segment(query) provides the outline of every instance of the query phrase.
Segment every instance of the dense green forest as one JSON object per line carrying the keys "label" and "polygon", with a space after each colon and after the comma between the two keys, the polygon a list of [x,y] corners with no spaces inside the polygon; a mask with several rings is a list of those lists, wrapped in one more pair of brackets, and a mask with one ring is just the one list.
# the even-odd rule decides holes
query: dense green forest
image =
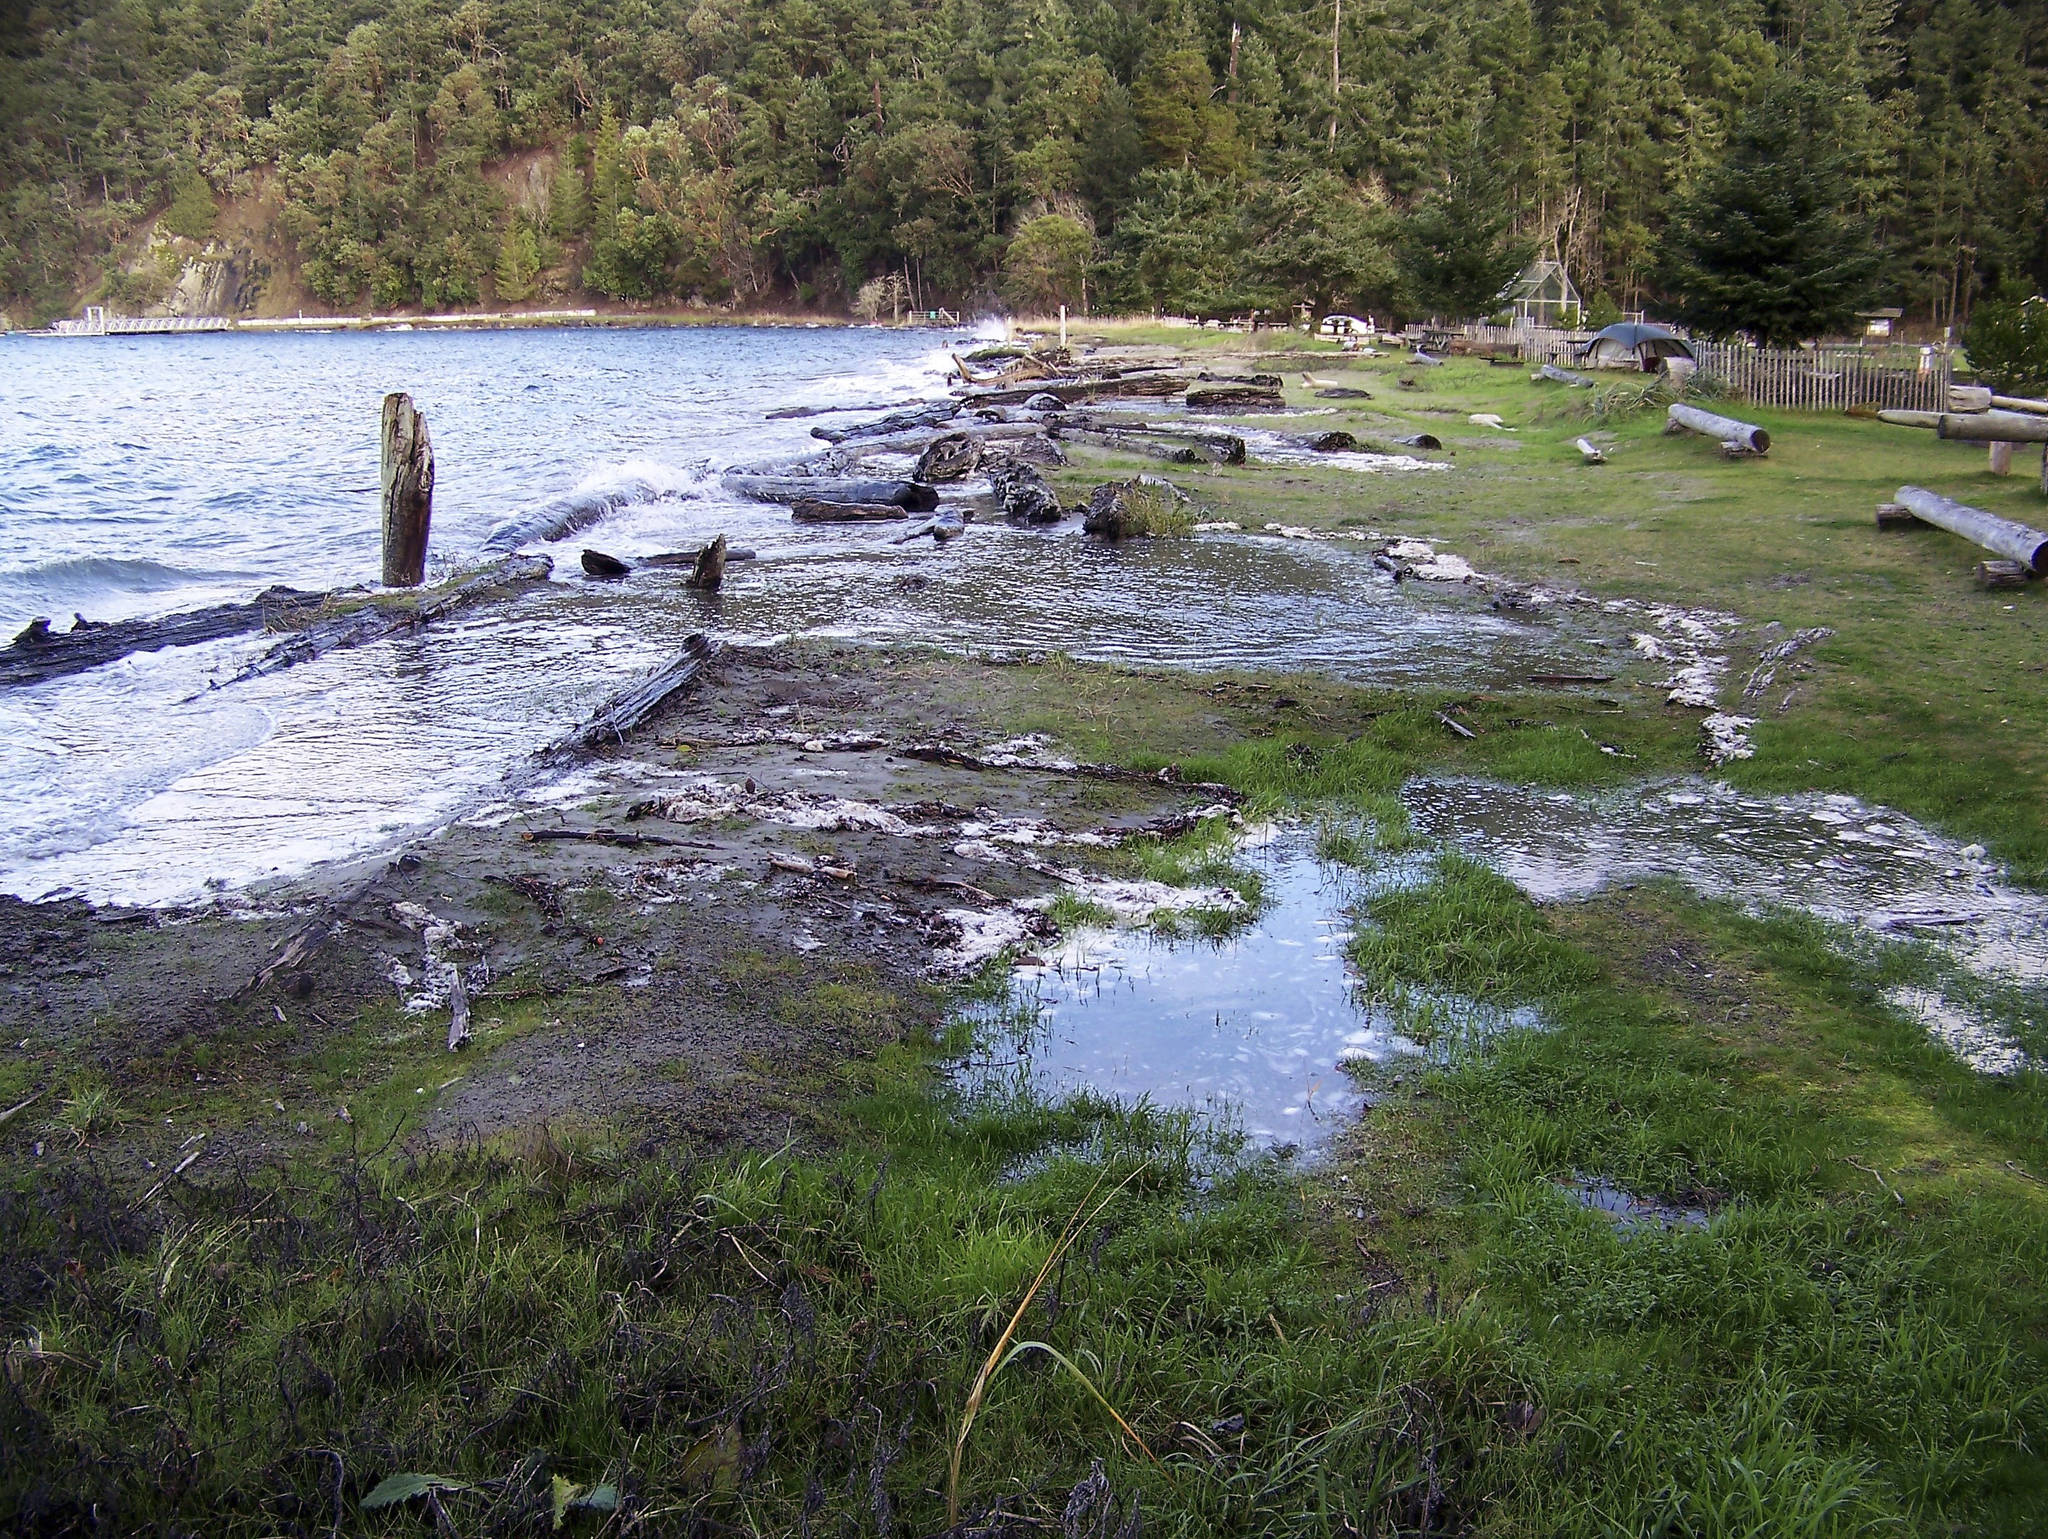
{"label": "dense green forest", "polygon": [[151,221],[199,240],[228,208],[258,208],[300,292],[336,307],[513,303],[578,293],[641,301],[888,311],[893,303],[1221,312],[1297,304],[1476,314],[1529,252],[1562,254],[1591,306],[1665,307],[1698,269],[1701,232],[1727,237],[1729,188],[1752,185],[1758,156],[1790,158],[1818,232],[1787,225],[1786,248],[1826,247],[1843,296],[1897,304],[1937,326],[1963,319],[1978,294],[2048,280],[2048,6],[2027,0],[850,0],[0,0],[0,293],[17,314],[49,314],[99,283],[114,300],[140,301],[133,240]]}

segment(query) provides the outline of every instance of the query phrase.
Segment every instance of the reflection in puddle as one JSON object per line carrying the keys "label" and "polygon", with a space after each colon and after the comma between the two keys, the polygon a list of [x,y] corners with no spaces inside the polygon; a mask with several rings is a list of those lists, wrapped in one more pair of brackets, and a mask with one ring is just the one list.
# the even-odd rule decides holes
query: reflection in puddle
{"label": "reflection in puddle", "polygon": [[1263,867],[1265,903],[1258,920],[1229,940],[1173,939],[1145,930],[1085,930],[1074,933],[1040,965],[1018,970],[1007,1020],[1009,1035],[984,1044],[991,1060],[967,1065],[969,1080],[1051,1093],[1080,1090],[1202,1111],[1264,1145],[1309,1147],[1321,1142],[1367,1099],[1341,1066],[1349,1060],[1383,1062],[1425,1051],[1410,1034],[1419,1019],[1451,1038],[1535,1022],[1533,1011],[1506,1012],[1443,997],[1411,1002],[1404,1014],[1361,998],[1345,960],[1350,908],[1374,894],[1417,879],[1422,869],[1397,866],[1369,875],[1317,861],[1310,832],[1296,828],[1249,856]]}
{"label": "reflection in puddle", "polygon": [[1980,976],[2020,984],[2048,980],[2048,897],[2007,886],[1979,846],[1958,846],[1897,813],[1842,796],[1765,797],[1689,778],[1592,797],[1476,781],[1417,780],[1403,794],[1417,829],[1486,862],[1539,901],[1577,899],[1615,882],[1673,877],[1707,897],[1730,899],[1758,908],[1789,907],[1893,937],[1926,939]]}
{"label": "reflection in puddle", "polygon": [[1614,1221],[1615,1228],[1624,1235],[1646,1230],[1697,1229],[1706,1227],[1710,1216],[1702,1208],[1683,1208],[1636,1195],[1605,1181],[1581,1179],[1565,1188],[1582,1207],[1605,1214]]}

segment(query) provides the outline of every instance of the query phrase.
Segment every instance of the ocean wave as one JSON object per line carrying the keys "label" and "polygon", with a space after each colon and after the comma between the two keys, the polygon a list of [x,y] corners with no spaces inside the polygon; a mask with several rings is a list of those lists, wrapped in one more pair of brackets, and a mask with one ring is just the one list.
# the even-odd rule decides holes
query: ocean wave
{"label": "ocean wave", "polygon": [[85,605],[95,599],[121,595],[159,593],[215,585],[247,576],[240,572],[192,570],[144,558],[73,556],[0,572],[0,597],[55,607]]}
{"label": "ocean wave", "polygon": [[508,551],[531,542],[557,540],[589,527],[625,507],[696,496],[704,489],[709,474],[707,464],[680,467],[644,458],[594,470],[570,492],[515,514],[494,527],[483,542],[487,550]]}

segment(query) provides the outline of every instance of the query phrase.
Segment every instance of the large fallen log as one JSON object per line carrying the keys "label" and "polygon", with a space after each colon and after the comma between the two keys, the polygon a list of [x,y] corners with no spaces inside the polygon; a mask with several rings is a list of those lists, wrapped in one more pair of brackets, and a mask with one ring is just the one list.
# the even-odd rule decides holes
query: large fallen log
{"label": "large fallen log", "polygon": [[1255,409],[1277,408],[1285,404],[1279,387],[1254,384],[1191,385],[1186,392],[1186,405],[1190,410]]}
{"label": "large fallen log", "polygon": [[1169,397],[1183,393],[1191,381],[1185,374],[1126,374],[1096,379],[1065,378],[1037,381],[1024,385],[972,392],[967,398],[969,405],[1022,405],[1039,395],[1050,395],[1068,406],[1098,399],[1148,397]]}
{"label": "large fallen log", "polygon": [[1221,464],[1238,465],[1245,463],[1246,445],[1243,437],[1217,428],[1184,422],[1162,423],[1121,419],[1113,415],[1073,413],[1053,426],[1063,436],[1070,436],[1069,429],[1073,428],[1119,436],[1132,435],[1183,442],[1193,445],[1205,458]]}
{"label": "large fallen log", "polygon": [[16,686],[83,672],[138,652],[150,652],[290,625],[328,601],[331,595],[279,587],[268,588],[253,601],[218,605],[160,618],[97,623],[78,617],[70,631],[51,632],[47,620],[38,619],[25,628],[0,655],[0,686]]}
{"label": "large fallen log", "polygon": [[906,411],[893,413],[865,422],[844,426],[819,426],[811,429],[811,436],[832,444],[859,439],[889,436],[913,428],[934,426],[949,421],[961,412],[961,402],[951,399]]}
{"label": "large fallen log", "polygon": [[914,512],[929,512],[938,506],[937,492],[930,486],[906,480],[813,477],[760,474],[728,473],[721,482],[729,493],[759,501],[792,504],[801,500],[834,501],[852,503],[893,503]]}
{"label": "large fallen log", "polygon": [[792,521],[803,523],[840,523],[901,520],[910,517],[910,512],[900,505],[892,503],[836,503],[805,497],[791,506]]}
{"label": "large fallen log", "polygon": [[1554,364],[1544,364],[1534,378],[1560,383],[1573,387],[1590,388],[1595,386],[1596,381],[1589,376]]}
{"label": "large fallen log", "polygon": [[624,689],[600,706],[584,724],[543,751],[542,757],[550,759],[620,741],[675,692],[692,682],[721,647],[702,634],[689,636],[679,657]]}
{"label": "large fallen log", "polygon": [[1667,432],[1686,430],[1715,439],[1735,454],[1761,456],[1768,452],[1771,440],[1767,431],[1758,426],[1722,416],[1682,403],[1673,403],[1667,410]]}
{"label": "large fallen log", "polygon": [[337,650],[352,648],[422,628],[506,588],[547,579],[554,563],[547,556],[512,556],[504,559],[420,604],[369,601],[349,612],[321,618],[271,647],[263,656],[237,673],[231,683],[278,672]]}
{"label": "large fallen log", "polygon": [[1058,433],[1062,439],[1180,464],[1198,464],[1206,458],[1194,444],[1186,442],[1169,442],[1139,434],[1089,428],[1070,428],[1062,426]]}
{"label": "large fallen log", "polygon": [[1902,486],[1895,495],[1896,504],[1909,510],[1916,519],[1960,536],[1999,556],[2022,563],[2038,575],[2048,575],[2048,533],[1955,501],[1919,486]]}

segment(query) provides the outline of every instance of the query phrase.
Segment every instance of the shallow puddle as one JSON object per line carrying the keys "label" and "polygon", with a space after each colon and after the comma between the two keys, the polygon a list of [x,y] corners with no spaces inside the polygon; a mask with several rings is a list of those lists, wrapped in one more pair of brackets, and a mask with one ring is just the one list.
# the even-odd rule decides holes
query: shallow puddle
{"label": "shallow puddle", "polygon": [[[1313,1149],[1366,1102],[1342,1064],[1355,1058],[1380,1063],[1423,1053],[1423,1045],[1402,1034],[1391,1011],[1361,998],[1346,960],[1351,907],[1379,890],[1413,879],[1415,872],[1398,867],[1370,876],[1316,860],[1310,831],[1293,827],[1243,858],[1264,875],[1264,904],[1257,919],[1226,941],[1178,938],[1143,929],[1083,929],[1015,974],[1011,998],[965,1077],[970,1084],[1026,1087],[1041,1094],[1085,1090],[1164,1107],[1193,1109],[1265,1146]],[[1436,1022],[1475,1029],[1534,1023],[1532,1014],[1491,1011],[1470,1001],[1436,1000],[1427,1012]]]}
{"label": "shallow puddle", "polygon": [[1402,793],[1417,829],[1497,869],[1538,901],[1580,899],[1612,883],[1676,878],[1704,896],[1737,901],[1753,908],[1792,908],[1896,938],[1926,939],[1981,977],[2022,984],[2048,980],[2048,896],[2010,887],[1979,847],[1946,840],[1902,815],[1840,795],[1759,796],[1693,778],[1647,784],[1594,797],[1479,781],[1422,778]]}
{"label": "shallow puddle", "polygon": [[1683,1207],[1636,1195],[1608,1182],[1597,1180],[1580,1180],[1565,1188],[1581,1207],[1604,1214],[1613,1221],[1615,1228],[1624,1235],[1645,1231],[1706,1228],[1710,1217],[1703,1208]]}

